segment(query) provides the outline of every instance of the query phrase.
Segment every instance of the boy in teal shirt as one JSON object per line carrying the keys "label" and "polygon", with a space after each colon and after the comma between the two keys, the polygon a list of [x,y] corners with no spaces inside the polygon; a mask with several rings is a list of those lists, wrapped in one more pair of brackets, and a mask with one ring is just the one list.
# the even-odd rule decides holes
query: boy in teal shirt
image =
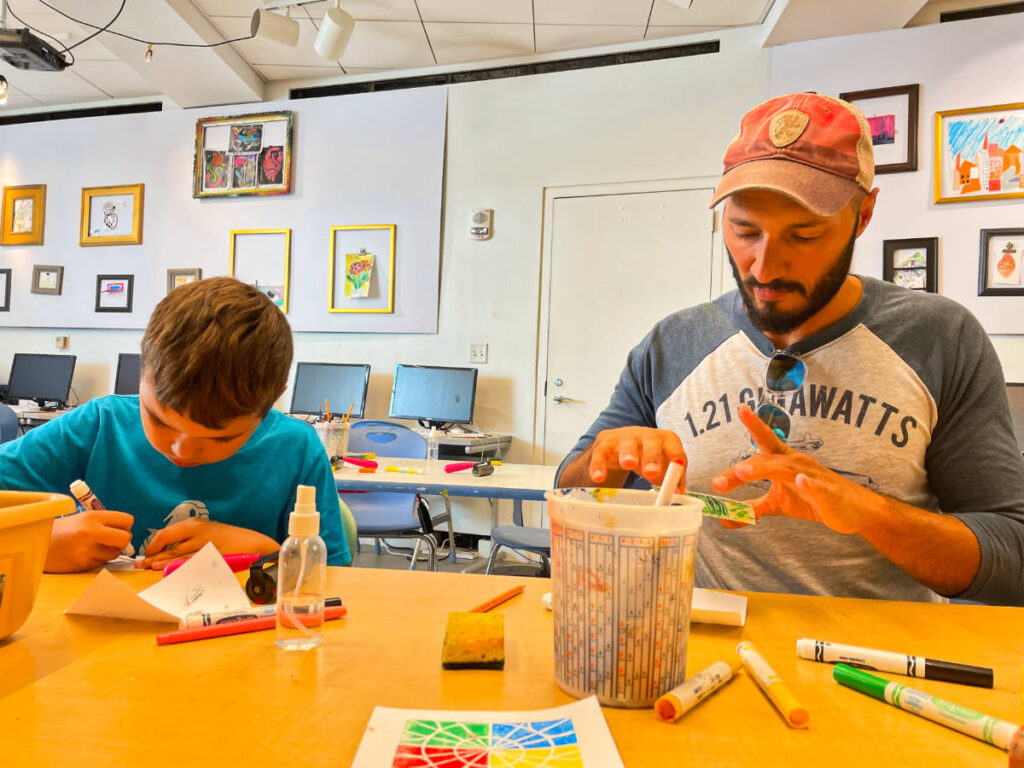
{"label": "boy in teal shirt", "polygon": [[100,397],[0,447],[0,488],[66,492],[73,479],[83,479],[108,510],[91,510],[55,520],[45,567],[50,572],[88,571],[117,556],[129,543],[144,556],[143,567],[162,568],[169,560],[193,554],[211,540],[223,554],[238,552],[274,553],[287,535],[287,522],[298,484],[315,486],[329,565],[348,565],[356,526],[339,501],[329,460],[313,429],[271,408],[284,389],[292,357],[292,334],[284,314],[259,290],[230,278],[212,278],[174,289],[154,310],[142,341],[142,371],[139,395]]}

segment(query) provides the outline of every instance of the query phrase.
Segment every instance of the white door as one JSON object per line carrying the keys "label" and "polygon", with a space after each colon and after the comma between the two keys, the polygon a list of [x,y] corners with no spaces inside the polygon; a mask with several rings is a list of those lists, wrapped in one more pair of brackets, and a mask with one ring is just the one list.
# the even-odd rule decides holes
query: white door
{"label": "white door", "polygon": [[660,319],[680,309],[710,300],[713,292],[713,217],[707,206],[712,188],[706,187],[554,197],[546,205],[544,274],[549,291],[543,292],[538,387],[542,463],[559,463],[607,404],[630,351]]}

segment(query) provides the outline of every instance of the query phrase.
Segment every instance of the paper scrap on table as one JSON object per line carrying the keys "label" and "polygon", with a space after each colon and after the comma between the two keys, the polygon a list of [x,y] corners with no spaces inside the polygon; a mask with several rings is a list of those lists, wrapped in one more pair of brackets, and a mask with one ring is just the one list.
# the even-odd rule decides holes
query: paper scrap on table
{"label": "paper scrap on table", "polygon": [[596,698],[592,696],[567,705],[545,710],[514,712],[399,709],[377,706],[373,711],[351,768],[377,768],[421,765],[560,765],[584,768],[624,768]]}
{"label": "paper scrap on table", "polygon": [[[744,596],[694,587],[691,608],[691,622],[698,623],[707,623],[740,627],[744,625],[748,599]],[[547,609],[551,611],[552,605],[551,592],[542,595],[542,602]]]}
{"label": "paper scrap on table", "polygon": [[102,570],[65,613],[73,614],[176,623],[187,614],[202,611],[249,610],[250,604],[237,579],[214,545],[208,542],[203,548],[178,569],[149,588],[137,593],[107,570]]}

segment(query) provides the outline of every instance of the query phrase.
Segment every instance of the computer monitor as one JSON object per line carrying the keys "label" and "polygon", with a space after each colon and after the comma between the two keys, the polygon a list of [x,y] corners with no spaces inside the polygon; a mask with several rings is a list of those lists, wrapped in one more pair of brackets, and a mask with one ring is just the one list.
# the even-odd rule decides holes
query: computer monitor
{"label": "computer monitor", "polygon": [[52,410],[66,407],[76,362],[76,356],[72,355],[14,353],[8,387],[8,397],[13,400],[24,399],[34,400],[41,408]]}
{"label": "computer monitor", "polygon": [[389,417],[416,420],[425,427],[472,423],[478,370],[474,368],[460,368],[398,364],[396,368],[393,383]]}
{"label": "computer monitor", "polygon": [[290,413],[309,414],[319,414],[325,410],[325,405],[329,402],[332,413],[344,414],[352,404],[352,418],[363,418],[370,368],[368,364],[350,364],[299,362],[296,369]]}
{"label": "computer monitor", "polygon": [[141,355],[137,353],[119,353],[115,377],[114,394],[121,395],[130,395],[139,394],[139,386],[141,366]]}
{"label": "computer monitor", "polygon": [[1007,383],[1007,392],[1011,415],[1013,420],[1014,430],[1019,447],[1024,453],[1024,383]]}

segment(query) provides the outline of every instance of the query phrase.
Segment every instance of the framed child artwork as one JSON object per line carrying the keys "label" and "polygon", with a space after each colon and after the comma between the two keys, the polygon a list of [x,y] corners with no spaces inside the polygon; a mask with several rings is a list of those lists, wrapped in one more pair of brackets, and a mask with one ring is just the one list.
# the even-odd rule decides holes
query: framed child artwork
{"label": "framed child artwork", "polygon": [[1024,177],[1021,154],[1024,149],[1024,102],[986,107],[978,107],[937,112],[935,120],[935,157],[934,198],[936,203],[1007,199],[1024,197]]}
{"label": "framed child artwork", "polygon": [[133,245],[142,243],[142,233],[144,198],[144,183],[130,185],[83,188],[81,201],[80,246]]}
{"label": "framed child artwork", "polygon": [[284,312],[288,313],[290,292],[290,263],[291,229],[279,229],[231,230],[229,266],[229,275],[256,287]]}
{"label": "framed child artwork", "polygon": [[64,267],[59,265],[34,265],[30,292],[37,294],[60,295],[62,291],[63,275]]}
{"label": "framed child artwork", "polygon": [[875,161],[875,174],[916,171],[918,164],[918,118],[919,84],[905,85],[842,93],[840,98],[856,105],[865,116],[870,127]]}
{"label": "framed child artwork", "polygon": [[12,277],[12,269],[9,268],[5,269],[0,269],[0,312],[5,312],[10,311],[11,281]]}
{"label": "framed child artwork", "polygon": [[221,117],[201,118],[196,123],[193,193],[194,198],[289,194],[291,190],[291,173],[293,112],[289,111]]}
{"label": "framed child artwork", "polygon": [[396,224],[381,224],[377,225],[351,225],[331,227],[328,310],[332,313],[394,313],[394,303]]}
{"label": "framed child artwork", "polygon": [[202,268],[179,268],[177,269],[167,269],[167,293],[170,293],[173,289],[202,279]]}
{"label": "framed child artwork", "polygon": [[46,185],[4,186],[2,204],[2,224],[0,224],[0,245],[42,245],[44,232]]}
{"label": "framed child artwork", "polygon": [[1021,260],[1024,255],[1024,229],[987,229],[980,232],[979,274],[979,296],[1024,296],[1024,284],[1022,280]]}
{"label": "framed child artwork", "polygon": [[113,312],[128,313],[132,312],[134,275],[97,275],[95,312]]}
{"label": "framed child artwork", "polygon": [[914,290],[932,293],[937,293],[937,247],[938,239],[934,237],[890,240],[883,241],[883,280]]}

